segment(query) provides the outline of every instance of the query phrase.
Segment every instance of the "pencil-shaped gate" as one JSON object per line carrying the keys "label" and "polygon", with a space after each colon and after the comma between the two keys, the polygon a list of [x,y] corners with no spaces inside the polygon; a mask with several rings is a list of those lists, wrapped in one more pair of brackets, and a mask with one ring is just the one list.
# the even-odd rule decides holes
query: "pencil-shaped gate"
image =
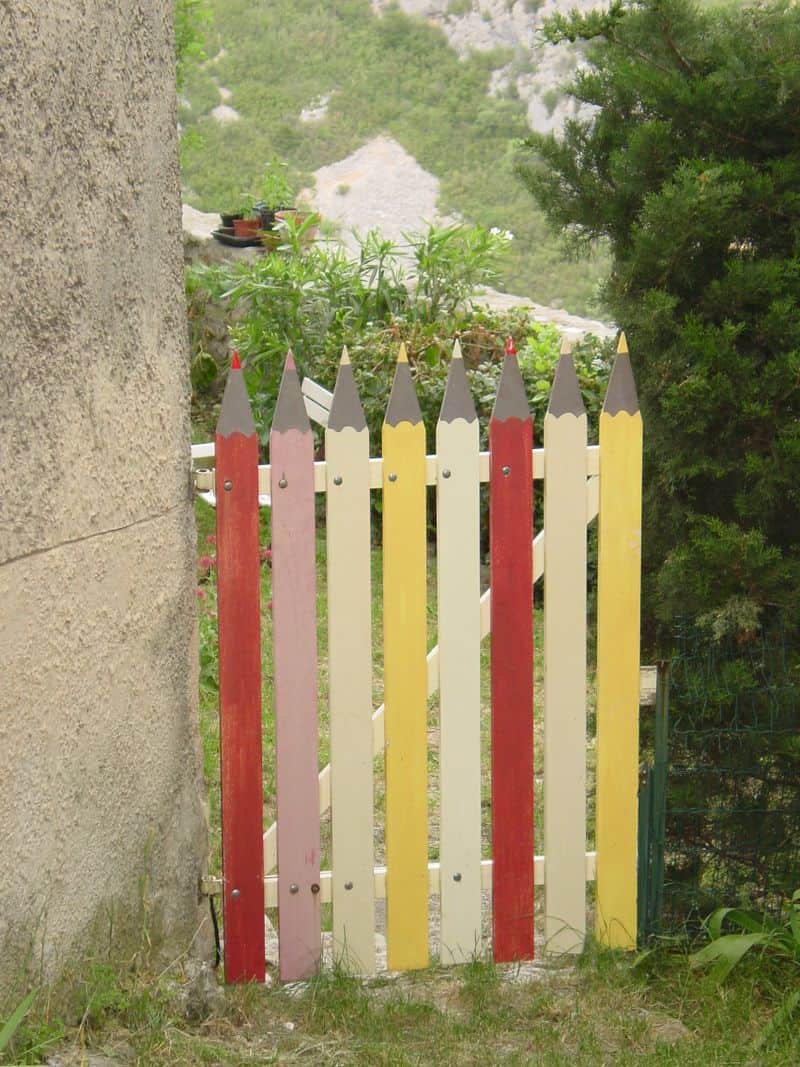
{"label": "pencil-shaped gate", "polygon": [[[217,474],[207,474],[205,488],[218,492],[218,543],[236,547],[232,566],[219,566],[225,957],[228,982],[261,977],[264,954],[263,906],[279,908],[280,973],[284,981],[308,977],[321,960],[320,904],[332,901],[333,953],[360,974],[375,970],[375,899],[386,898],[387,961],[391,969],[423,968],[428,962],[429,897],[439,896],[441,962],[461,963],[483,950],[482,903],[491,894],[493,955],[499,961],[531,958],[534,950],[534,885],[543,886],[544,948],[553,953],[581,951],[586,931],[586,882],[596,880],[595,935],[610,946],[635,947],[642,420],[623,336],[600,419],[600,446],[588,446],[586,414],[569,352],[561,354],[545,420],[544,449],[533,449],[530,415],[513,347],[508,349],[489,429],[490,452],[479,453],[478,424],[457,341],[436,433],[436,455],[426,455],[425,431],[403,347],[383,427],[381,459],[370,458],[367,427],[346,350],[342,358],[325,435],[326,461],[314,463],[310,428],[291,354],[287,360],[270,436],[270,465],[258,468],[241,369],[233,363],[217,428]],[[251,650],[258,635],[256,569],[245,565],[258,546],[251,536],[260,494],[270,493],[273,510],[273,621],[278,819],[255,848],[252,827],[261,821],[261,765],[253,756],[253,707],[258,705]],[[596,853],[586,851],[586,527],[600,513],[598,581]],[[331,763],[317,774],[317,699],[315,493],[326,494],[328,660]],[[544,841],[535,855],[533,755],[533,589],[544,573]],[[371,491],[382,494],[383,646],[385,705],[372,711]],[[482,858],[480,642],[491,634],[491,859]],[[440,799],[439,862],[428,862],[428,700],[440,693],[439,786]],[[427,485],[436,486],[438,644],[427,650]],[[375,866],[373,757],[386,756],[386,867]],[[489,482],[491,588],[480,594],[480,483]],[[331,870],[320,872],[320,817],[332,810]],[[544,528],[533,538],[532,480],[544,478]]]}

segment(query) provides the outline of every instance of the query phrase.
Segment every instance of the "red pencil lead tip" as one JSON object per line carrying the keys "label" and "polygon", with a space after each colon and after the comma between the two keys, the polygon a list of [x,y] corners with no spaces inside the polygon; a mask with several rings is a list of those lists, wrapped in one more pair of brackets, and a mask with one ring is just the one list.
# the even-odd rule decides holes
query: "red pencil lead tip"
{"label": "red pencil lead tip", "polygon": [[507,338],[505,346],[505,356],[516,356],[517,352],[513,338],[510,334]]}
{"label": "red pencil lead tip", "polygon": [[241,370],[241,363],[239,355],[238,350],[233,350],[231,360],[231,370]]}

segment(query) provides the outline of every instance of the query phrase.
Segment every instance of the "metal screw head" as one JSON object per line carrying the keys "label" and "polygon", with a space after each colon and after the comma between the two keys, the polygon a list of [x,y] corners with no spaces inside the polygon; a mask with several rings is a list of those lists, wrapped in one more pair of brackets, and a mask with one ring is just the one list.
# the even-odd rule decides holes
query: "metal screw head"
{"label": "metal screw head", "polygon": [[453,875],[453,878],[454,882],[460,882],[462,879],[462,875],[459,871]]}
{"label": "metal screw head", "polygon": [[284,475],[279,480],[278,484],[280,489],[284,489],[288,486],[288,482]]}
{"label": "metal screw head", "polygon": [[320,885],[317,883],[313,883],[310,888],[313,895],[319,894],[320,890]]}
{"label": "metal screw head", "polygon": [[343,479],[341,475],[336,475],[333,479],[334,485],[339,486],[343,484]]}
{"label": "metal screw head", "polygon": [[344,888],[349,891],[353,889],[353,884],[355,884],[351,881],[347,881],[349,882],[344,883]]}
{"label": "metal screw head", "polygon": [[292,883],[291,885],[290,883],[290,893],[293,894],[297,894],[299,891],[299,887],[296,883]]}
{"label": "metal screw head", "polygon": [[233,483],[230,479],[224,481],[224,490],[227,491],[231,491],[233,487]]}
{"label": "metal screw head", "polygon": [[442,477],[446,479],[448,479],[451,477],[451,473],[450,469],[444,469],[442,472]]}
{"label": "metal screw head", "polygon": [[239,898],[240,896],[240,889],[236,888],[232,890],[232,894],[231,894],[233,898]]}
{"label": "metal screw head", "polygon": [[388,475],[388,478],[389,482],[396,482],[397,478],[397,474],[393,472]]}
{"label": "metal screw head", "polygon": [[505,464],[502,468],[502,474],[506,477],[508,477],[510,473],[511,467]]}

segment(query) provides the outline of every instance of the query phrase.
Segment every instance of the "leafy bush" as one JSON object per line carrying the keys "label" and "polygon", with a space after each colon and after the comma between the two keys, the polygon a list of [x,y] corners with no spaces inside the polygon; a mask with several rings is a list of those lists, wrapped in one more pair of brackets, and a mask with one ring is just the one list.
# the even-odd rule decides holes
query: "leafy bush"
{"label": "leafy bush", "polygon": [[[406,235],[406,246],[399,247],[373,230],[360,240],[359,260],[350,260],[339,247],[318,243],[304,249],[301,228],[288,219],[283,225],[283,243],[278,253],[221,267],[194,267],[188,287],[228,306],[231,340],[243,357],[248,386],[262,441],[266,441],[287,350],[291,347],[300,371],[332,390],[343,345],[348,347],[371,435],[373,454],[380,452],[380,430],[392,383],[400,341],[406,344],[431,449],[455,337],[459,336],[484,434],[495,397],[506,336],[514,336],[535,422],[538,439],[561,342],[556,328],[535,323],[524,310],[501,314],[473,307],[468,297],[477,286],[491,282],[510,239],[504,234],[461,225]],[[590,414],[599,411],[610,367],[611,350],[592,339],[576,347],[575,361]]]}

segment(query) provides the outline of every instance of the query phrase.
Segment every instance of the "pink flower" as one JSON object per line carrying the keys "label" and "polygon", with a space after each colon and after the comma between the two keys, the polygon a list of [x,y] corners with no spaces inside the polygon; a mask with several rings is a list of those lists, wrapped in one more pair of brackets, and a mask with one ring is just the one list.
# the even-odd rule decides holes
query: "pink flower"
{"label": "pink flower", "polygon": [[265,547],[260,550],[260,558],[262,562],[268,562],[271,566],[272,556],[272,551],[270,547]]}
{"label": "pink flower", "polygon": [[210,546],[216,546],[216,534],[208,534],[206,538],[206,544]]}
{"label": "pink flower", "polygon": [[196,591],[196,595],[199,600],[205,600],[207,596],[205,589],[201,587],[197,587]]}
{"label": "pink flower", "polygon": [[201,570],[210,571],[216,566],[216,556],[203,555],[198,560],[198,566]]}

